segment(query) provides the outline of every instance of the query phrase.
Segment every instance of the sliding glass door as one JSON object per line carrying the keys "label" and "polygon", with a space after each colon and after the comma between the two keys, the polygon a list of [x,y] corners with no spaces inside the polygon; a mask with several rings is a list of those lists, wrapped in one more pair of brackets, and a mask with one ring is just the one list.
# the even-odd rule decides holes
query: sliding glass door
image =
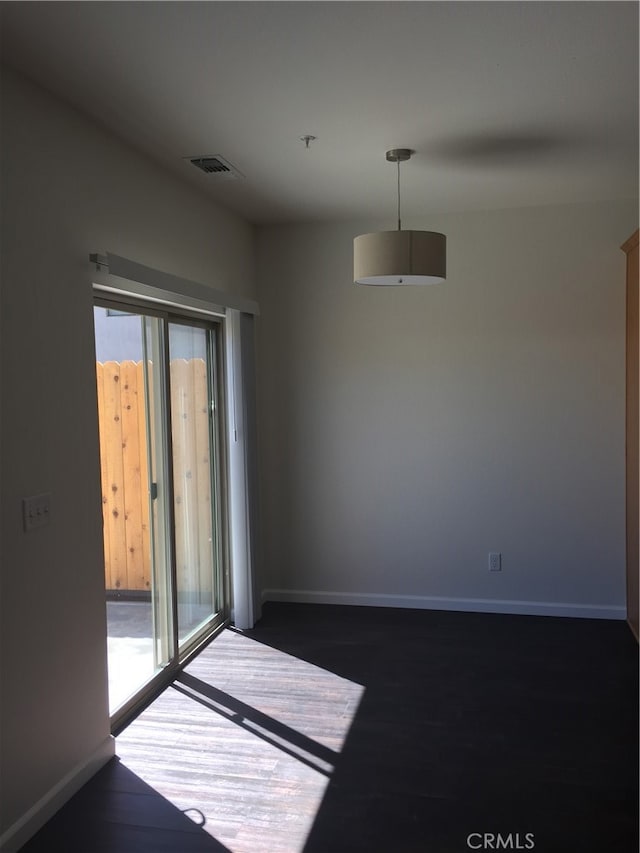
{"label": "sliding glass door", "polygon": [[178,634],[181,649],[220,611],[222,605],[219,544],[218,473],[215,421],[216,411],[216,371],[215,349],[210,330],[183,323],[169,322],[169,341],[171,433]]}
{"label": "sliding glass door", "polygon": [[109,694],[111,715],[126,713],[139,699],[142,692],[170,670],[227,618],[221,505],[221,457],[219,429],[218,326],[185,316],[175,316],[153,309],[140,309],[99,299],[94,310],[102,486],[103,522],[108,629]]}

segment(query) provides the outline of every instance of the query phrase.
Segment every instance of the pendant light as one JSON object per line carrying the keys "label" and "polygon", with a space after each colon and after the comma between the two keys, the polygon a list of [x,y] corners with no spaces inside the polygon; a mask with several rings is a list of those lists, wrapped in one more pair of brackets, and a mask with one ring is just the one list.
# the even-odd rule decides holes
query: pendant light
{"label": "pendant light", "polygon": [[385,231],[361,235],[354,239],[354,283],[365,285],[423,285],[441,283],[446,279],[446,235],[437,232],[401,230],[400,204],[400,163],[409,160],[414,151],[407,149],[394,149],[386,152],[386,160],[397,164],[398,228],[394,231]]}

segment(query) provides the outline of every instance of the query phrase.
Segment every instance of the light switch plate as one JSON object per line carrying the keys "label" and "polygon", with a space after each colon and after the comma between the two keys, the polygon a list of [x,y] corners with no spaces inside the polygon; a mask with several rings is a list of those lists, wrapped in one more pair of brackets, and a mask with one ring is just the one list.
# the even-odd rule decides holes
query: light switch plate
{"label": "light switch plate", "polygon": [[39,495],[27,497],[23,499],[23,521],[24,531],[28,532],[36,528],[45,526],[49,523],[50,515],[50,493],[45,493]]}

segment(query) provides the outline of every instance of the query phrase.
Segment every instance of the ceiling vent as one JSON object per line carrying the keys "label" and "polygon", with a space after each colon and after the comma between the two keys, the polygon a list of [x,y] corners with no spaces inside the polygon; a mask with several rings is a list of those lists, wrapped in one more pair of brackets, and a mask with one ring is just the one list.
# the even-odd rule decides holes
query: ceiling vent
{"label": "ceiling vent", "polygon": [[219,155],[209,155],[205,156],[193,157],[184,158],[196,167],[207,174],[215,177],[218,179],[232,179],[244,177],[241,172],[225,159]]}

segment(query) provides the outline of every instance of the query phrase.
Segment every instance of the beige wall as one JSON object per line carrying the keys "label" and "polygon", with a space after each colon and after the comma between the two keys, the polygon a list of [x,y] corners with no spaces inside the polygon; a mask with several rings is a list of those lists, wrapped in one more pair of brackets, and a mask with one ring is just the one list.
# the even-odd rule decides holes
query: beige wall
{"label": "beige wall", "polygon": [[[362,288],[352,284],[352,238],[389,222],[262,228],[259,233],[258,257],[261,315],[258,321],[259,436],[262,461],[261,496],[266,598],[275,598],[623,617],[624,595],[624,258],[619,246],[637,224],[637,203],[625,202],[561,206],[435,217],[407,225],[443,231],[448,235],[448,281],[431,288]],[[487,572],[488,551],[503,552],[503,573]]]}
{"label": "beige wall", "polygon": [[[153,267],[254,298],[253,230],[72,111],[16,75],[5,72],[2,93],[2,657],[2,801],[0,834],[17,822],[42,797],[99,751],[109,734],[98,446],[89,251],[111,251]],[[43,492],[51,492],[51,525],[27,534],[22,531],[21,498]]]}

